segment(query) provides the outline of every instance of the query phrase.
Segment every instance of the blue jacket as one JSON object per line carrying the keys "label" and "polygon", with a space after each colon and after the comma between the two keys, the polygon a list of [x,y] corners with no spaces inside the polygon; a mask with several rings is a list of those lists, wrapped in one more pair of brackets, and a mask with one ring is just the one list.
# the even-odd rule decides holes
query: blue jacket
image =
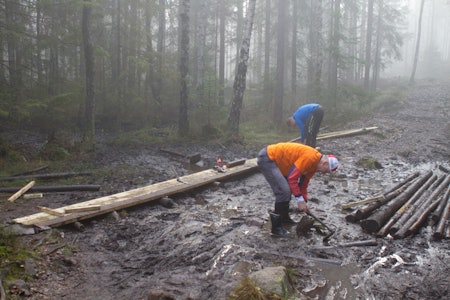
{"label": "blue jacket", "polygon": [[309,104],[306,104],[302,106],[301,106],[294,112],[293,117],[297,125],[300,129],[301,137],[301,142],[304,142],[305,136],[305,125],[309,117],[319,106],[319,104],[313,103]]}

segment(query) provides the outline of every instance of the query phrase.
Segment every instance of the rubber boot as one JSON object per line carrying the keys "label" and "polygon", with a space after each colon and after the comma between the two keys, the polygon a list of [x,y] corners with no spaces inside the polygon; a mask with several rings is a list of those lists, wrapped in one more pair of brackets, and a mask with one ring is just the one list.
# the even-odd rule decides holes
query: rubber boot
{"label": "rubber boot", "polygon": [[276,236],[284,236],[288,233],[287,232],[282,226],[281,219],[280,215],[273,213],[268,213],[270,214],[271,224],[272,224],[271,233]]}
{"label": "rubber boot", "polygon": [[287,225],[294,225],[298,223],[296,222],[290,218],[289,213],[289,202],[276,202],[275,205],[275,213],[279,214],[281,218],[281,223]]}

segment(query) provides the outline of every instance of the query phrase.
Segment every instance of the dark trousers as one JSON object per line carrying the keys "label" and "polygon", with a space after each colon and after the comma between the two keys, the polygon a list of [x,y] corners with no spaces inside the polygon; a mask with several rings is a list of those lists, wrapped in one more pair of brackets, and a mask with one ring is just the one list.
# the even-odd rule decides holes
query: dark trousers
{"label": "dark trousers", "polygon": [[316,140],[323,117],[324,113],[322,106],[318,106],[317,109],[312,112],[308,119],[305,130],[306,132],[305,144],[310,146],[314,148],[316,147]]}

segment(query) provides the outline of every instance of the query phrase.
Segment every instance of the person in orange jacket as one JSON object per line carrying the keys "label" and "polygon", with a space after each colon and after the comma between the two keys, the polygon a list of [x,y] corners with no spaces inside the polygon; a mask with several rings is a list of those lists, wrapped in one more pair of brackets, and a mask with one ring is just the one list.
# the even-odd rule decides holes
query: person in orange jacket
{"label": "person in orange jacket", "polygon": [[258,167],[271,187],[275,197],[275,210],[270,215],[272,226],[271,232],[275,235],[282,236],[286,234],[286,230],[281,226],[284,224],[296,224],[289,216],[289,205],[291,198],[291,193],[295,196],[299,210],[309,212],[307,204],[308,200],[308,190],[309,181],[317,171],[324,173],[332,173],[336,171],[338,167],[338,160],[333,154],[324,155],[314,148],[303,144],[287,142],[269,145],[261,150],[257,157],[257,163]]}

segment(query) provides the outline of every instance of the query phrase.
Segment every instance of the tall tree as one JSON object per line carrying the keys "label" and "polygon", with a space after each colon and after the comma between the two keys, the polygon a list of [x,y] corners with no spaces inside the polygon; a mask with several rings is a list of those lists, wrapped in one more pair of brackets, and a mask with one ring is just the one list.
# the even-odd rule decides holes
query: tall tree
{"label": "tall tree", "polygon": [[256,0],[249,0],[249,7],[248,7],[244,34],[240,51],[239,64],[238,62],[233,88],[234,94],[228,119],[227,127],[232,136],[237,137],[239,133],[240,116],[243,100],[243,96],[245,91],[246,85],[246,77],[250,46],[251,36],[254,18],[256,4]]}
{"label": "tall tree", "polygon": [[221,107],[224,103],[224,97],[225,75],[225,31],[226,23],[225,25],[226,19],[225,15],[226,10],[225,1],[227,0],[219,0],[219,97],[218,102]]}
{"label": "tall tree", "polygon": [[277,60],[276,83],[275,91],[274,108],[273,121],[276,127],[281,127],[283,110],[284,92],[285,54],[286,32],[286,14],[287,8],[286,1],[282,0],[278,0],[278,14],[277,37]]}
{"label": "tall tree", "polygon": [[312,98],[316,97],[320,94],[323,62],[322,32],[323,24],[323,13],[322,0],[310,0],[310,9],[311,11],[309,15],[310,19],[308,37],[308,50],[309,50],[307,78],[308,84],[307,97]]}
{"label": "tall tree", "polygon": [[264,94],[266,98],[264,102],[268,104],[272,99],[272,94],[270,86],[270,53],[271,47],[270,49],[271,33],[271,0],[265,0],[265,30],[264,53]]}
{"label": "tall tree", "polygon": [[292,9],[292,34],[291,51],[292,61],[291,68],[292,66],[291,75],[291,81],[290,110],[294,109],[297,103],[296,97],[297,91],[297,41],[298,11],[298,0],[292,0],[293,4]]}
{"label": "tall tree", "polygon": [[85,122],[83,139],[84,145],[87,149],[94,150],[95,122],[95,108],[94,85],[94,54],[90,31],[90,27],[92,10],[92,4],[91,0],[85,0],[83,5],[82,20],[82,31],[84,51],[85,61],[85,81],[86,85],[85,87],[86,91],[85,106]]}
{"label": "tall tree", "polygon": [[371,63],[372,41],[372,37],[373,31],[372,33],[373,21],[373,14],[374,0],[368,0],[367,26],[366,27],[366,39],[365,58],[364,88],[369,89],[370,87],[370,73]]}
{"label": "tall tree", "polygon": [[161,93],[163,86],[163,75],[162,77],[163,71],[164,59],[165,45],[166,23],[166,9],[165,0],[159,0],[158,11],[158,16],[159,24],[158,28],[157,47],[157,72],[159,75],[156,80],[155,89],[154,96],[155,94],[155,99],[157,103],[161,104]]}
{"label": "tall tree", "polygon": [[179,25],[180,36],[179,43],[179,60],[180,82],[180,92],[179,113],[178,132],[180,136],[184,136],[189,133],[188,103],[189,94],[188,87],[189,56],[189,23],[190,0],[180,0]]}
{"label": "tall tree", "polygon": [[334,0],[334,7],[332,15],[332,30],[330,33],[330,54],[329,65],[328,84],[328,88],[330,92],[332,98],[332,102],[336,107],[337,91],[338,65],[339,57],[340,57],[339,44],[341,32],[340,31],[340,0]]}
{"label": "tall tree", "polygon": [[419,14],[418,25],[416,43],[414,59],[413,66],[410,78],[409,83],[412,84],[415,82],[415,75],[417,67],[419,53],[421,34],[422,20],[424,5],[425,0],[421,0],[421,2]]}

